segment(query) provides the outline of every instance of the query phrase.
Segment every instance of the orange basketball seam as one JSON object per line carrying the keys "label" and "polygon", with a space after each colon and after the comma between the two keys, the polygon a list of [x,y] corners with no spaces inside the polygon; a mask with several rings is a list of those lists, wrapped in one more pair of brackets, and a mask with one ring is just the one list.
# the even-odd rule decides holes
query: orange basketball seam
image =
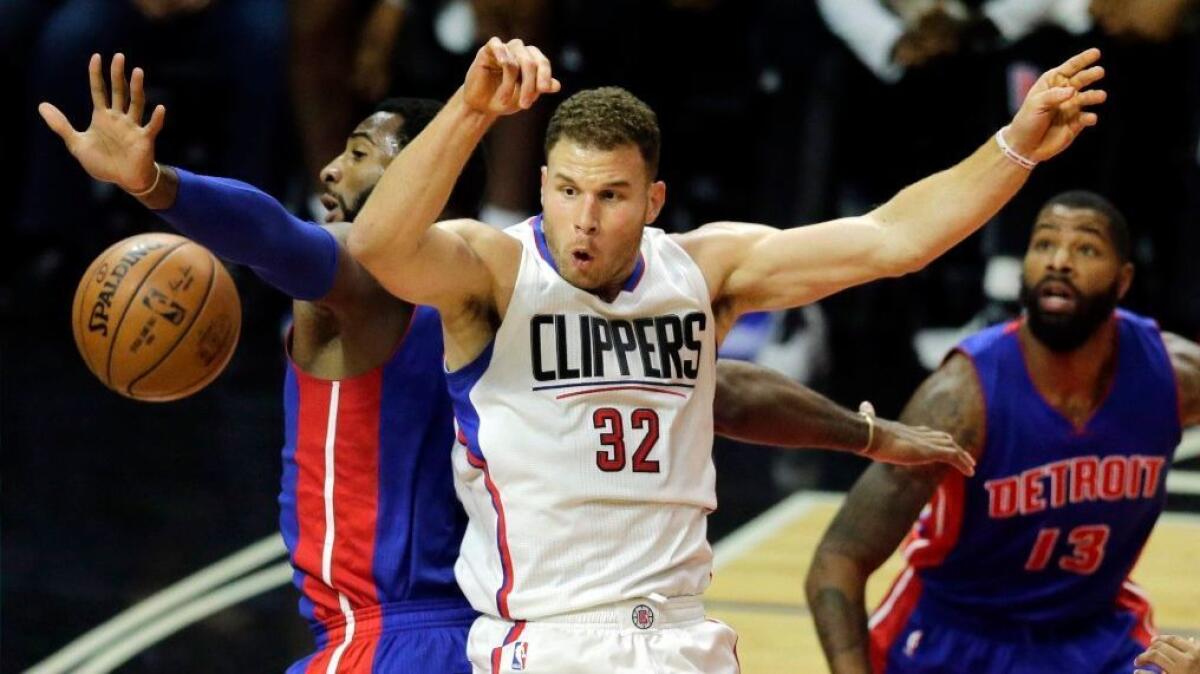
{"label": "orange basketball seam", "polygon": [[138,294],[143,286],[160,264],[173,254],[177,250],[191,241],[185,239],[167,250],[146,272],[131,294],[114,328],[106,361],[105,382],[109,389],[113,388],[111,379],[112,357],[124,319]]}
{"label": "orange basketball seam", "polygon": [[[167,359],[188,335],[204,309],[215,285],[217,276],[222,270],[217,269],[220,263],[211,252],[202,247],[198,246],[207,253],[211,266],[208,284],[205,292],[186,327],[180,330],[175,342],[162,354],[160,358],[142,373],[134,378],[126,387],[126,393],[133,398],[133,387],[140,381],[149,375]],[[153,273],[154,267],[145,275],[148,279]],[[189,241],[185,243],[195,243]]]}

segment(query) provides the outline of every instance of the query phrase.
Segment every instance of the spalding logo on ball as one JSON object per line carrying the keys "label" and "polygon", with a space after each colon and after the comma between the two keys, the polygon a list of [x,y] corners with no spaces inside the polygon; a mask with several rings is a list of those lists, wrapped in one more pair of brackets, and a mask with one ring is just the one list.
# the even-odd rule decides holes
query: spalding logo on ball
{"label": "spalding logo on ball", "polygon": [[167,401],[182,398],[202,389],[219,375],[232,356],[240,332],[241,308],[235,285],[225,268],[207,249],[183,237],[162,233],[148,233],[124,239],[104,251],[88,268],[78,286],[73,302],[72,319],[75,342],[87,366],[107,387],[123,395],[143,401]]}

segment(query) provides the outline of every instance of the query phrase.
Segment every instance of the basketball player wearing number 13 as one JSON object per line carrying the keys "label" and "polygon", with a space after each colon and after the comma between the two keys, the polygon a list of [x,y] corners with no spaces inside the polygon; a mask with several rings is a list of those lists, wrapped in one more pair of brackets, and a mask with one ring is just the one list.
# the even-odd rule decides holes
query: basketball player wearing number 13
{"label": "basketball player wearing number 13", "polygon": [[705,517],[716,506],[711,448],[716,347],[739,314],[798,306],[853,285],[918,269],[984,224],[1026,181],[1030,164],[1061,152],[1097,116],[1085,108],[1105,99],[1102,91],[1085,89],[1102,77],[1096,49],[1082,53],[1041,78],[1008,128],[958,165],[917,183],[865,216],[783,231],[760,225],[718,223],[675,237],[651,227],[664,202],[667,187],[656,178],[660,134],[652,111],[626,91],[612,88],[582,91],[560,105],[549,124],[541,186],[543,214],[513,228],[515,238],[471,220],[434,224],[457,174],[486,130],[497,118],[529,107],[539,95],[559,90],[547,60],[535,47],[493,39],[479,51],[462,87],[441,112],[391,164],[351,227],[348,249],[394,295],[439,308],[460,445],[455,449],[456,488],[470,519],[455,573],[470,602],[482,613],[468,637],[468,655],[476,672],[736,672],[735,635],[727,626],[705,619],[701,597],[712,572]]}
{"label": "basketball player wearing number 13", "polygon": [[[1133,280],[1129,236],[1122,214],[1100,195],[1079,191],[1054,196],[1039,212],[1024,260],[1023,320],[987,329],[966,339],[920,387],[907,406],[902,420],[942,428],[979,458],[976,476],[960,479],[937,470],[867,470],[853,488],[819,546],[807,579],[809,603],[832,671],[841,674],[927,672],[985,674],[1129,674],[1155,634],[1147,598],[1128,577],[1166,501],[1165,477],[1184,425],[1200,423],[1200,345],[1160,330],[1152,321],[1115,308]],[[901,549],[908,564],[868,623],[863,598],[866,579],[893,551],[908,531]]]}

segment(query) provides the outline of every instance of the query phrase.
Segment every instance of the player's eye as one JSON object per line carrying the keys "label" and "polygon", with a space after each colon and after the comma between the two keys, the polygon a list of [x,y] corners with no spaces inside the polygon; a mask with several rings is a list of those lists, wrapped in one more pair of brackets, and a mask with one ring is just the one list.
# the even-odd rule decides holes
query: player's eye
{"label": "player's eye", "polygon": [[573,197],[577,195],[577,191],[574,187],[570,186],[564,186],[559,189],[564,195],[568,197]]}
{"label": "player's eye", "polygon": [[356,161],[364,159],[368,155],[363,151],[355,149],[351,151],[351,155]]}

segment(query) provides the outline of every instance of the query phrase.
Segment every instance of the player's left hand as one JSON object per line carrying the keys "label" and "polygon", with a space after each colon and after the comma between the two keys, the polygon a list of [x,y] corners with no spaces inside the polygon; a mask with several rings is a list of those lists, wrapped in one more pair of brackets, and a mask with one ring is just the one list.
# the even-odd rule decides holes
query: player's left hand
{"label": "player's left hand", "polygon": [[1098,123],[1098,114],[1085,109],[1105,102],[1107,93],[1099,89],[1087,89],[1104,77],[1104,69],[1096,64],[1101,55],[1100,50],[1093,48],[1075,55],[1059,66],[1044,73],[1031,88],[1016,115],[1005,132],[1005,138],[1010,146],[1021,155],[1035,161],[1045,161],[1065,150],[1084,129]]}
{"label": "player's left hand", "polygon": [[1150,674],[1153,670],[1141,668],[1150,665],[1156,666],[1165,674],[1200,674],[1200,644],[1195,639],[1172,635],[1160,635],[1153,639],[1149,648],[1134,660],[1134,664],[1139,667],[1133,674]]}
{"label": "player's left hand", "polygon": [[872,446],[866,454],[870,458],[880,462],[901,465],[919,465],[935,463],[946,463],[968,477],[975,473],[975,461],[971,454],[958,445],[948,433],[924,427],[915,427],[884,419],[876,419],[876,432]]}

